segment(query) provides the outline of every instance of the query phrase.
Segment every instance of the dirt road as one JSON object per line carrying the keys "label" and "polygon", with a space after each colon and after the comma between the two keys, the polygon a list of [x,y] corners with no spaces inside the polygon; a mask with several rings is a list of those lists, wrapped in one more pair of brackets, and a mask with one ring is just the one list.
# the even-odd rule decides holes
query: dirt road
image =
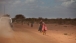
{"label": "dirt road", "polygon": [[[38,31],[38,25],[34,25],[34,27],[31,28],[30,26],[27,26],[27,25],[14,24],[14,27],[9,29],[7,27],[10,27],[10,25],[8,24],[8,22],[6,22],[7,24],[6,25],[4,25],[4,28],[3,28],[4,30],[2,30],[2,27],[0,28],[0,31],[2,31],[2,32],[0,32],[0,33],[2,33],[2,32],[6,34],[6,35],[10,35],[11,37],[0,37],[0,43],[76,43],[76,34],[75,33],[76,32],[76,29],[75,28],[76,28],[76,27],[68,27],[65,29],[66,28],[58,25],[59,26],[47,25],[48,26],[48,30],[46,35],[44,35]],[[74,32],[72,34],[64,35],[64,32],[68,32],[68,33]],[[11,36],[12,33],[10,33],[11,31],[13,31],[13,35]],[[72,30],[71,28],[73,28]],[[5,32],[3,32],[5,30]],[[62,29],[59,29],[62,28]],[[66,30],[66,31],[63,31]],[[52,28],[50,29],[50,28]],[[55,28],[57,28],[55,29]],[[9,31],[10,30],[10,32]],[[7,20],[8,21],[8,20]],[[8,25],[7,25],[8,24]],[[70,29],[69,29],[70,28]],[[74,29],[75,29],[75,30]],[[10,33],[10,34],[9,34]],[[0,35],[1,35],[1,34]]]}
{"label": "dirt road", "polygon": [[[2,38],[0,43],[50,43],[50,42],[54,43],[58,43],[57,40],[53,39],[54,38],[49,39],[49,37],[47,35],[45,36],[41,34],[37,33],[32,30],[32,32],[30,28],[29,29],[21,28],[14,28],[14,36],[11,38],[3,38],[5,39]],[[2,41],[2,39],[3,39],[3,40]]]}
{"label": "dirt road", "polygon": [[[8,40],[7,39],[3,39],[3,42],[2,43],[76,43],[76,35],[70,35],[69,33],[68,35],[65,35],[63,33],[60,33],[60,32],[56,32],[57,31],[49,30],[47,31],[47,35],[42,35],[42,33],[38,32],[38,30],[36,29],[36,27],[34,27],[32,28],[26,25],[16,25],[14,26],[13,31],[14,31],[14,35],[13,38],[10,38]],[[5,41],[4,41],[5,40]],[[7,41],[6,40],[7,40]]]}

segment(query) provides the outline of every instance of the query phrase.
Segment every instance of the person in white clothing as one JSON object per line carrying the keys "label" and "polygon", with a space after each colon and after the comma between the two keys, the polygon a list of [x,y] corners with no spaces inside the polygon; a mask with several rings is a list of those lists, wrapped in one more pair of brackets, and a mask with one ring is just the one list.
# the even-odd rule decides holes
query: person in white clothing
{"label": "person in white clothing", "polygon": [[12,24],[12,19],[10,17],[10,21]]}
{"label": "person in white clothing", "polygon": [[13,27],[12,22],[12,18],[10,18],[10,26]]}

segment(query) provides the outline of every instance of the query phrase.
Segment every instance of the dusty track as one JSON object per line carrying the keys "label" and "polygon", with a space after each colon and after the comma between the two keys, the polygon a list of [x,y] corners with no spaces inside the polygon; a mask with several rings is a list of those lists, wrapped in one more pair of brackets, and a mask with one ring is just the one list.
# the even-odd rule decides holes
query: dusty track
{"label": "dusty track", "polygon": [[[31,28],[30,26],[27,26],[27,25],[20,25],[20,24],[15,24],[13,25],[14,27],[13,28],[10,28],[10,26],[7,21],[7,23],[4,27],[0,27],[0,31],[2,31],[1,29],[4,29],[5,30],[6,29],[8,33],[5,32],[5,34],[7,34],[8,35],[9,33],[12,34],[12,33],[9,32],[8,30],[13,31],[13,36],[12,37],[0,37],[0,43],[76,43],[76,26],[73,26],[73,27],[72,26],[68,26],[68,27],[60,26],[60,25],[55,26],[55,24],[53,25],[53,24],[48,24],[47,26],[48,26],[48,31],[47,31],[47,35],[42,35],[43,34],[38,31],[38,24],[35,24],[33,28]],[[68,35],[64,35],[64,33],[66,33],[67,31]],[[8,20],[5,20],[8,21]],[[8,28],[7,28],[8,27]],[[5,28],[5,29],[4,29]],[[7,30],[8,29],[8,30]],[[2,33],[2,32],[1,32]]]}

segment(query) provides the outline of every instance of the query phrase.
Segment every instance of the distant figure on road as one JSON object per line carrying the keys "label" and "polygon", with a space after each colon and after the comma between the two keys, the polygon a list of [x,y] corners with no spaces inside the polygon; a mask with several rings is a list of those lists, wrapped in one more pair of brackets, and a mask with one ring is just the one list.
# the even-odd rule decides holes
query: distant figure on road
{"label": "distant figure on road", "polygon": [[46,35],[47,28],[44,22],[43,21],[42,29],[43,35]]}
{"label": "distant figure on road", "polygon": [[43,22],[42,24],[43,21],[41,19],[40,24],[38,31],[42,32],[42,28]]}
{"label": "distant figure on road", "polygon": [[10,26],[13,27],[12,22],[12,18],[10,18]]}
{"label": "distant figure on road", "polygon": [[31,22],[31,27],[33,27],[34,22]]}

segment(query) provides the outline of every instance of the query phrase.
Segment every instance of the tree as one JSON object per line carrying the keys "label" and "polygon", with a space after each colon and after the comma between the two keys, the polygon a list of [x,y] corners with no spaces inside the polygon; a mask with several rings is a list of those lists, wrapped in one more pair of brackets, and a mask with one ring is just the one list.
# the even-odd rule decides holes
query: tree
{"label": "tree", "polygon": [[21,14],[17,14],[15,17],[15,21],[18,23],[22,23],[22,25],[25,19],[25,16]]}
{"label": "tree", "polygon": [[15,19],[25,19],[24,15],[20,14],[17,14],[15,17]]}
{"label": "tree", "polygon": [[43,18],[41,17],[39,17],[38,20],[43,20]]}

